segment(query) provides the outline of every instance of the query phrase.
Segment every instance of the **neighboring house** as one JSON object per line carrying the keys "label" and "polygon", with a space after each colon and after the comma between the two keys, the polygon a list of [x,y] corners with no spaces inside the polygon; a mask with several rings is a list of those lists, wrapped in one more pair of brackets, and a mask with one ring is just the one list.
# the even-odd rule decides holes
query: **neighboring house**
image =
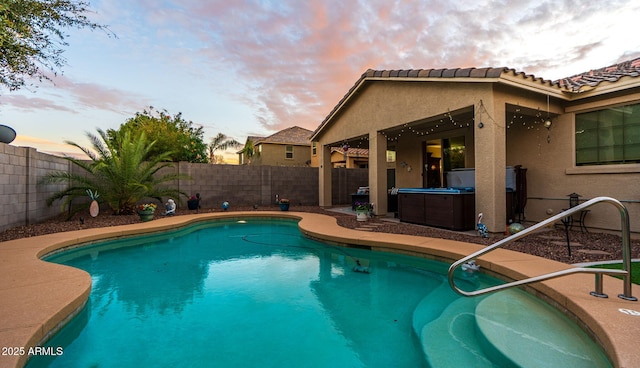
{"label": "neighboring house", "polygon": [[346,155],[343,147],[333,147],[331,151],[331,159],[332,167],[337,168],[341,167],[350,168],[368,168],[368,150],[361,148],[347,148]]}
{"label": "neighboring house", "polygon": [[264,137],[258,136],[248,136],[242,149],[237,152],[238,156],[238,163],[241,165],[252,164],[253,162],[260,154],[256,145],[260,140],[264,139]]}
{"label": "neighboring house", "polygon": [[[310,136],[313,131],[295,126],[280,131],[267,137],[248,136],[244,149],[238,151],[240,164],[282,166],[310,166],[311,162],[311,145]],[[247,153],[247,147],[253,147],[253,155]]]}
{"label": "neighboring house", "polygon": [[[335,149],[345,145],[368,149],[369,187],[377,214],[386,213],[388,186],[417,187],[448,186],[454,169],[475,169],[475,213],[483,213],[483,221],[491,232],[504,232],[507,221],[506,167],[520,165],[527,170],[524,215],[526,220],[538,222],[569,207],[569,193],[580,193],[582,200],[603,196],[617,198],[629,209],[632,232],[640,233],[640,77],[640,58],[618,64],[555,81],[546,80],[507,68],[475,68],[396,70],[367,70],[357,81],[314,132],[311,138],[315,145],[319,169],[319,200],[321,206],[331,206],[331,170]],[[620,215],[613,206],[602,204],[591,208],[586,218],[587,226],[605,229],[620,229]],[[396,156],[394,183],[387,181],[387,151],[394,151]]]}

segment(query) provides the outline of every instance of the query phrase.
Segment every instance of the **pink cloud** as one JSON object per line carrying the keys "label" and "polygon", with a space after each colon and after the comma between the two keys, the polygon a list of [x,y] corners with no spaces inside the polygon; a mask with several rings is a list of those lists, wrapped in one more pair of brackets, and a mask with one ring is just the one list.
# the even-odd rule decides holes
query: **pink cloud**
{"label": "pink cloud", "polygon": [[[249,93],[238,98],[253,106],[257,120],[270,131],[296,125],[314,129],[366,69],[441,68],[503,66],[532,69],[524,72],[534,73],[585,57],[601,45],[597,39],[563,47],[561,59],[558,50],[542,53],[540,57],[532,58],[525,45],[540,30],[571,29],[571,24],[595,13],[611,10],[609,5],[597,2],[577,5],[575,1],[537,1],[513,0],[508,8],[489,1],[469,2],[465,4],[446,1],[412,1],[393,5],[386,1],[370,1],[364,2],[336,0],[259,2],[251,1],[174,1],[168,6],[159,7],[156,1],[146,0],[141,3],[150,23],[194,35],[203,43],[196,55],[216,69],[225,68]],[[118,97],[108,91],[101,91],[108,107],[111,99],[116,105]]]}
{"label": "pink cloud", "polygon": [[126,91],[108,87],[93,83],[81,83],[71,80],[65,76],[52,77],[53,85],[48,85],[42,88],[41,92],[48,92],[45,94],[39,94],[38,97],[31,97],[22,93],[12,93],[2,96],[2,105],[5,105],[28,111],[36,111],[49,110],[76,113],[76,109],[71,108],[72,105],[58,103],[63,100],[70,101],[75,104],[93,109],[97,109],[120,113],[124,111],[135,111],[141,106],[147,106],[141,102],[144,98]]}
{"label": "pink cloud", "polygon": [[20,94],[10,94],[2,96],[2,98],[0,106],[11,106],[21,110],[30,111],[51,110],[69,112],[74,113],[75,111],[63,105],[58,104],[48,99],[36,97],[31,97]]}
{"label": "pink cloud", "polygon": [[120,113],[124,110],[131,110],[139,107],[143,97],[134,94],[130,92],[93,83],[81,83],[72,81],[64,76],[54,78],[54,82],[57,87],[70,94],[79,104],[90,108],[95,108]]}

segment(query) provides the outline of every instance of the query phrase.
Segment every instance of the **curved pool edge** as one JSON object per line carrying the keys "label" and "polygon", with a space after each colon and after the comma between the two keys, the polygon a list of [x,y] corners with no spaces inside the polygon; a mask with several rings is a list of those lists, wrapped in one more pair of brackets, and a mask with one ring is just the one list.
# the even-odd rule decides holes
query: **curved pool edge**
{"label": "curved pool edge", "polygon": [[[447,261],[458,259],[480,249],[480,245],[455,241],[406,235],[359,231],[338,226],[335,218],[321,214],[301,212],[257,211],[253,212],[224,212],[175,216],[137,224],[81,230],[20,239],[0,243],[0,347],[23,347],[28,351],[29,347],[36,346],[70,319],[87,301],[91,286],[91,278],[86,272],[69,267],[42,261],[42,257],[62,249],[106,239],[170,230],[213,219],[278,218],[299,220],[299,228],[305,235],[332,243],[353,246],[369,247],[375,251],[388,251]],[[605,277],[604,291],[611,296],[607,299],[600,299],[588,295],[594,286],[594,276],[578,274],[531,285],[529,289],[572,317],[595,337],[616,367],[633,367],[640,361],[640,354],[634,342],[640,341],[640,315],[624,314],[619,309],[640,310],[640,303],[622,300],[616,296],[623,291],[622,280]],[[501,278],[518,279],[569,268],[573,266],[522,253],[499,249],[479,259],[480,266]],[[0,366],[23,366],[27,360],[27,355],[0,355]]]}

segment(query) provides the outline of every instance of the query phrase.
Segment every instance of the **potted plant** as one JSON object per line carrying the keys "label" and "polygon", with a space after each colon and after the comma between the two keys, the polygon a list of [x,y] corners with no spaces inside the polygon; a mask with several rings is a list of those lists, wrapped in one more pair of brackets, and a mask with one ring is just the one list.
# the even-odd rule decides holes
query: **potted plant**
{"label": "potted plant", "polygon": [[196,193],[196,195],[189,197],[191,198],[187,201],[188,209],[191,210],[195,210],[199,209],[200,205],[200,194],[198,193]]}
{"label": "potted plant", "polygon": [[278,203],[279,203],[280,209],[283,211],[288,211],[289,209],[290,203],[289,199],[281,198],[283,199],[280,199]]}
{"label": "potted plant", "polygon": [[146,204],[142,204],[138,205],[137,211],[140,217],[141,221],[146,222],[146,221],[150,221],[153,219],[155,211],[157,207],[157,205],[153,203],[144,203]]}
{"label": "potted plant", "polygon": [[355,209],[356,213],[357,221],[367,221],[369,217],[369,214],[372,209],[372,205],[370,203],[366,202],[356,202],[355,205]]}

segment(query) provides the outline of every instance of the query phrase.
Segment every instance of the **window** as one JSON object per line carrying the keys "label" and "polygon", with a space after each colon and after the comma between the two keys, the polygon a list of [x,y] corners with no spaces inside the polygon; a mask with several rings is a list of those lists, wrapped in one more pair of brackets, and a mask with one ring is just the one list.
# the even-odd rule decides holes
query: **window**
{"label": "window", "polygon": [[386,153],[386,161],[389,163],[391,163],[396,161],[396,152],[391,150],[387,150]]}
{"label": "window", "polygon": [[605,109],[576,115],[575,133],[576,161],[576,166],[640,163],[640,104],[633,104]]}
{"label": "window", "polygon": [[293,159],[293,145],[286,145],[285,148],[285,158],[288,159]]}
{"label": "window", "polygon": [[317,155],[317,142],[312,142],[312,155],[315,156]]}
{"label": "window", "polygon": [[457,168],[465,168],[465,139],[464,135],[459,137],[447,138],[442,140],[442,148],[444,171],[450,171]]}

